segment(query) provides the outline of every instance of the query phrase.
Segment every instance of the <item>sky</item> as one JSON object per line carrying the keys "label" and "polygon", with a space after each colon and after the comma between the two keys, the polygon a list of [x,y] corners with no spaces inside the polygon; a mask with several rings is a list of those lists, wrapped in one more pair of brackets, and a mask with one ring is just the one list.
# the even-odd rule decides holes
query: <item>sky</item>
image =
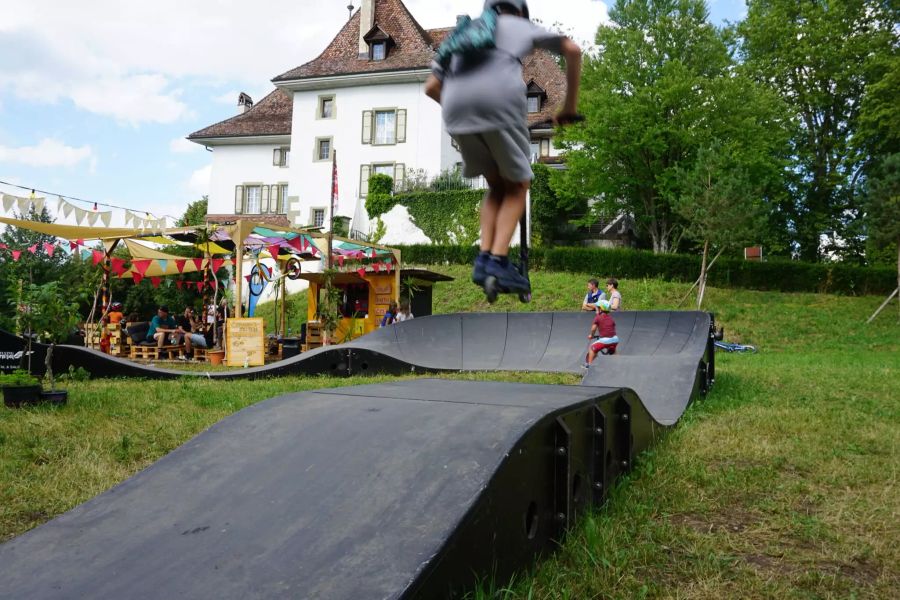
{"label": "sky", "polygon": [[[180,217],[188,204],[207,192],[212,154],[185,139],[188,134],[236,114],[237,95],[244,90],[256,101],[273,89],[270,79],[318,56],[348,18],[347,0],[269,0],[259,3],[234,0],[156,0],[152,3],[115,0],[32,0],[28,2],[5,0],[0,23],[0,181],[162,216]],[[608,21],[607,3],[597,0],[529,0],[531,16],[547,24],[558,23],[578,41],[589,42],[600,24]],[[426,28],[453,26],[456,14],[480,14],[482,0],[404,0],[412,15]],[[713,23],[735,22],[747,14],[743,0],[710,0],[709,7]],[[27,197],[26,192],[0,184],[0,191]],[[123,210],[113,210],[113,226],[122,224]],[[56,200],[51,195],[48,206],[55,210]],[[73,203],[83,209],[92,204]]]}

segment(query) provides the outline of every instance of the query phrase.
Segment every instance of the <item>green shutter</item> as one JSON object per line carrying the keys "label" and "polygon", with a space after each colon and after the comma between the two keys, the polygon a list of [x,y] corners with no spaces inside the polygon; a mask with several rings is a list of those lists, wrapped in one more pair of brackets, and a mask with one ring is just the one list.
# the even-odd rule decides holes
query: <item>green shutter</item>
{"label": "green shutter", "polygon": [[365,164],[360,166],[360,186],[359,191],[360,197],[365,198],[367,195],[368,181],[370,176],[371,170],[371,165]]}
{"label": "green shutter", "polygon": [[271,186],[270,200],[269,207],[269,213],[277,213],[280,202],[280,186],[276,184],[276,185]]}
{"label": "green shutter", "polygon": [[397,143],[402,143],[406,142],[407,109],[398,109],[396,115],[396,139]]}
{"label": "green shutter", "polygon": [[373,117],[373,111],[369,110],[364,110],[362,113],[362,144],[372,144]]}
{"label": "green shutter", "polygon": [[396,191],[404,189],[405,171],[405,164],[401,163],[395,163],[394,168],[394,190]]}
{"label": "green shutter", "polygon": [[234,214],[243,214],[244,192],[244,185],[235,185],[235,195]]}

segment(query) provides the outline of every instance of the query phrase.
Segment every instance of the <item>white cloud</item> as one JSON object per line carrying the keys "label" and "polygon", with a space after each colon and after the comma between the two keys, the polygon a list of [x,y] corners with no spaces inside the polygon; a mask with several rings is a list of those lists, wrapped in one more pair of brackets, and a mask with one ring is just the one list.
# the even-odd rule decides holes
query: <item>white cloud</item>
{"label": "white cloud", "polygon": [[212,165],[208,165],[193,172],[190,177],[186,185],[188,191],[194,199],[198,199],[202,196],[209,194],[209,190],[211,175]]}
{"label": "white cloud", "polygon": [[37,145],[14,147],[0,146],[0,162],[15,163],[33,167],[72,167],[88,159],[92,172],[96,167],[96,159],[90,146],[73,147],[53,138],[44,138]]}
{"label": "white cloud", "polygon": [[169,148],[172,153],[181,154],[193,153],[202,149],[203,147],[184,138],[180,137],[172,140],[169,145]]}

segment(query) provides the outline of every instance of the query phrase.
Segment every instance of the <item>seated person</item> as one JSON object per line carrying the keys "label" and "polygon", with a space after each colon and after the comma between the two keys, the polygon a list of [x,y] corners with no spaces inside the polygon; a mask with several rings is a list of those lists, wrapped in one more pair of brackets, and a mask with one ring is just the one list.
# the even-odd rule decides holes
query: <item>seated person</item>
{"label": "seated person", "polygon": [[596,306],[598,301],[605,299],[605,294],[599,290],[599,283],[597,279],[591,278],[587,283],[587,293],[583,301],[582,310],[591,311],[596,311]]}
{"label": "seated person", "polygon": [[203,323],[197,318],[192,308],[187,306],[179,324],[180,328],[184,330],[185,355],[184,358],[190,358],[193,354],[193,348],[208,348],[207,339],[203,332],[204,328]]}
{"label": "seated person", "polygon": [[124,319],[124,315],[122,311],[122,304],[118,302],[114,302],[110,304],[109,311],[107,315],[109,324],[118,324]]}
{"label": "seated person", "polygon": [[146,337],[148,341],[155,340],[158,347],[166,346],[166,342],[169,335],[175,333],[184,333],[184,331],[180,331],[174,319],[169,315],[169,311],[167,305],[161,305],[158,309],[157,315],[151,320]]}
{"label": "seated person", "polygon": [[413,320],[414,316],[411,312],[410,306],[409,302],[404,300],[400,305],[397,314],[395,318],[395,322],[401,322],[409,320]]}
{"label": "seated person", "polygon": [[380,327],[384,327],[387,325],[393,324],[395,322],[398,311],[397,302],[391,299],[388,310],[385,313],[385,314],[380,324]]}
{"label": "seated person", "polygon": [[607,297],[609,301],[611,311],[619,311],[623,309],[622,302],[622,296],[618,289],[618,280],[612,276],[611,278],[607,279]]}
{"label": "seated person", "polygon": [[588,369],[598,353],[600,353],[607,346],[619,343],[619,339],[616,334],[616,328],[614,319],[609,315],[610,307],[610,303],[604,300],[600,300],[597,305],[597,314],[592,323],[590,332],[588,338],[591,342],[587,360],[583,367]]}

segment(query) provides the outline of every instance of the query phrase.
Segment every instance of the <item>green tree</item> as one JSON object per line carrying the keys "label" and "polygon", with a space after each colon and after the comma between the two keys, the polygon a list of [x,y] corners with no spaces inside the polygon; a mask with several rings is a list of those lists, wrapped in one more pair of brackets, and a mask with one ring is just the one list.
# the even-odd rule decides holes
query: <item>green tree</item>
{"label": "green tree", "polygon": [[877,78],[879,64],[897,48],[896,7],[880,0],[753,0],[748,3],[748,16],[737,28],[740,37],[739,52],[744,60],[744,72],[759,82],[774,89],[789,106],[795,124],[791,140],[795,177],[790,181],[791,199],[786,209],[800,257],[809,260],[819,260],[826,250],[821,241],[824,235],[835,241],[846,240],[859,213],[859,205],[855,192],[864,161],[851,143],[858,130],[861,103],[866,87]]}
{"label": "green tree", "polygon": [[689,169],[679,169],[678,177],[682,195],[676,203],[676,210],[685,220],[685,235],[703,246],[700,276],[698,282],[697,309],[701,308],[706,286],[710,251],[717,251],[716,258],[728,249],[739,247],[756,239],[764,224],[764,204],[760,201],[758,187],[735,158],[725,148],[714,146],[700,150],[693,166]]}
{"label": "green tree", "polygon": [[530,192],[531,212],[531,245],[536,246],[552,246],[555,240],[573,237],[573,229],[570,224],[569,215],[573,213],[582,213],[586,210],[587,204],[584,198],[572,197],[560,198],[554,190],[552,169],[545,165],[540,163],[532,165],[534,173]]}
{"label": "green tree", "polygon": [[208,196],[204,195],[201,199],[193,202],[189,204],[183,216],[176,222],[176,226],[180,227],[191,226],[200,226],[206,224],[206,220],[208,208]]}
{"label": "green tree", "polygon": [[596,222],[624,211],[633,214],[640,235],[656,253],[677,251],[685,222],[674,206],[682,195],[677,169],[691,168],[699,149],[715,143],[729,147],[751,176],[765,183],[772,214],[776,215],[777,187],[786,151],[782,104],[774,94],[735,72],[725,33],[709,24],[706,4],[701,0],[618,0],[610,11],[611,25],[599,27],[596,40],[600,52],[585,61],[581,110],[587,118],[584,124],[566,129],[560,139],[567,152],[568,171],[555,188],[561,198],[596,197],[587,220]]}
{"label": "green tree", "polygon": [[873,248],[892,248],[896,251],[897,265],[897,289],[894,294],[900,293],[900,153],[895,153],[886,158],[877,173],[868,180],[868,187],[866,213],[867,228]]}

